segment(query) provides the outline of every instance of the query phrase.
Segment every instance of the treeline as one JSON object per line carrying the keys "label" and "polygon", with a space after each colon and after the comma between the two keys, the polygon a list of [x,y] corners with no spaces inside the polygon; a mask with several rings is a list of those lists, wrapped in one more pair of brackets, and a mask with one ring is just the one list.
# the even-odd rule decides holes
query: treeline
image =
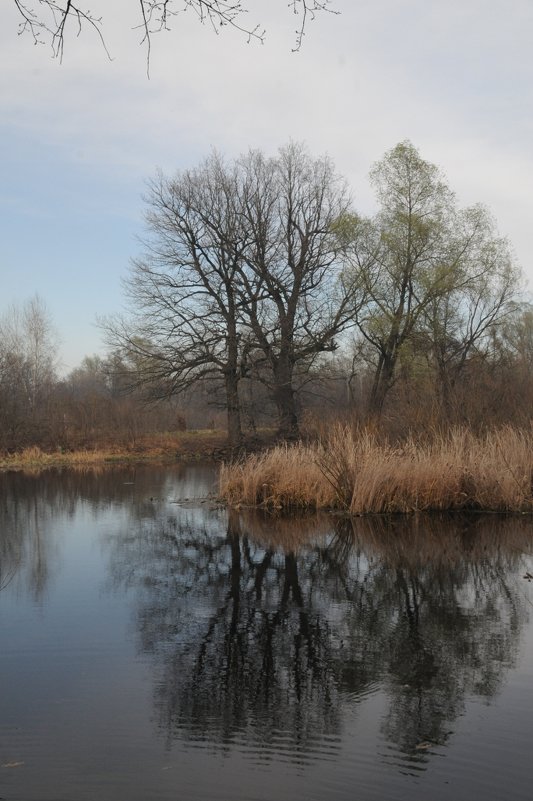
{"label": "treeline", "polygon": [[19,308],[11,308],[0,320],[0,452],[11,452],[35,445],[45,449],[76,449],[111,444],[134,445],[140,436],[148,432],[172,430],[185,425],[175,402],[160,405],[157,409],[146,405],[140,397],[132,395],[120,384],[125,371],[115,358],[88,357],[66,377],[59,376],[58,344],[53,322],[42,301],[36,296]]}
{"label": "treeline", "polygon": [[[20,310],[11,310],[0,322],[0,451],[10,452],[34,445],[47,449],[75,449],[117,444],[133,447],[147,434],[225,427],[224,394],[218,382],[205,378],[177,397],[148,402],[141,388],[131,390],[132,381],[138,377],[135,369],[115,356],[89,356],[65,378],[59,376],[53,323],[40,301],[32,299]],[[533,309],[520,307],[492,332],[490,347],[483,353],[478,350],[460,368],[444,410],[427,351],[401,357],[395,382],[390,391],[379,425],[387,434],[401,438],[409,431],[420,431],[450,423],[465,424],[474,429],[511,422],[521,427],[529,423],[533,406]],[[298,416],[304,435],[320,434],[336,420],[364,423],[374,379],[374,367],[363,360],[358,342],[345,344],[342,350],[295,377]],[[249,374],[240,383],[240,404],[245,435],[252,436],[261,428],[275,426],[277,414],[264,382]]]}
{"label": "treeline", "polygon": [[272,159],[255,150],[230,163],[215,153],[197,167],[168,178],[160,174],[150,184],[143,255],[133,263],[125,284],[131,314],[101,321],[108,349],[106,357],[88,357],[66,378],[58,379],[52,323],[37,298],[5,315],[0,324],[0,449],[10,450],[28,445],[82,447],[120,439],[131,443],[147,432],[226,426],[231,446],[261,427],[275,425],[281,438],[294,439],[337,418],[376,426],[392,435],[462,423],[477,430],[502,423],[529,424],[533,402],[533,308],[525,301],[520,273],[508,244],[483,206],[461,209],[438,168],[423,159],[410,142],[402,142],[388,152],[370,171],[378,206],[372,218],[357,214],[347,186],[328,158],[313,159],[301,145],[288,144]]}

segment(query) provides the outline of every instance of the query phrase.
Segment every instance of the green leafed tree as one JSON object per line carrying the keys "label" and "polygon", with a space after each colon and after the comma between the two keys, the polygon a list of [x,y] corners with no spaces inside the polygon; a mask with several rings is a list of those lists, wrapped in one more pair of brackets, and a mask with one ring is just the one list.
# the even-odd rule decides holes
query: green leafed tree
{"label": "green leafed tree", "polygon": [[517,305],[517,291],[520,285],[520,276],[507,241],[498,235],[492,218],[484,207],[476,206],[457,215],[455,243],[452,251],[457,254],[453,264],[449,292],[435,295],[424,310],[423,331],[427,337],[427,352],[435,372],[437,395],[442,415],[447,419],[454,419],[458,413],[455,391],[458,381],[464,376],[471,360],[486,361],[490,359],[494,335],[515,312]]}
{"label": "green leafed tree", "polygon": [[431,354],[441,394],[446,405],[453,376],[491,328],[509,309],[518,282],[518,274],[507,242],[497,235],[491,218],[482,206],[460,211],[453,194],[436,166],[424,160],[409,141],[394,146],[372,169],[371,178],[380,206],[374,219],[354,220],[351,243],[355,279],[364,298],[357,319],[358,328],[367,345],[373,367],[373,377],[367,409],[371,415],[380,416],[387,396],[396,379],[398,365],[405,350],[416,348]]}

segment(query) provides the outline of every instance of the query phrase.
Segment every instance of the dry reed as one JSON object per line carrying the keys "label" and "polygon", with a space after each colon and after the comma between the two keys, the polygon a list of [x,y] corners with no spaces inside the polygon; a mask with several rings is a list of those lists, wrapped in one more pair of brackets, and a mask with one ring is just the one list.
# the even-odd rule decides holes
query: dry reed
{"label": "dry reed", "polygon": [[355,515],[370,513],[401,513],[471,509],[506,512],[512,511],[533,512],[533,430],[522,430],[506,427],[479,435],[459,428],[418,441],[413,438],[397,445],[379,441],[373,432],[336,427],[327,438],[314,445],[277,446],[271,450],[222,467],[220,478],[220,491],[223,498],[232,505],[246,505],[285,508],[339,509]]}
{"label": "dry reed", "polygon": [[272,508],[325,508],[331,505],[332,491],[326,482],[316,458],[316,448],[301,444],[296,446],[279,445],[267,451],[250,455],[243,460],[221,466],[220,480],[221,494],[231,505],[245,504],[250,505],[260,505]]}

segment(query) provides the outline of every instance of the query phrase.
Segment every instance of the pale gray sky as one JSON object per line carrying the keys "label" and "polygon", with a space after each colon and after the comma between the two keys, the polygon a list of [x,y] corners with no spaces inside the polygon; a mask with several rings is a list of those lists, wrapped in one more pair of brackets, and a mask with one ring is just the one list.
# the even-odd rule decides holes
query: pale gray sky
{"label": "pale gray sky", "polygon": [[295,22],[284,0],[251,0],[249,19],[262,21],[269,31],[264,45],[249,43],[234,31],[225,28],[218,37],[187,13],[173,20],[171,32],[154,37],[149,81],[146,76],[146,53],[140,46],[136,0],[93,1],[90,9],[103,15],[106,41],[114,60],[110,61],[90,30],[67,37],[62,65],[51,58],[49,50],[17,35],[18,18],[13,0],[4,0],[0,33],[0,151],[2,155],[0,269],[3,290],[0,311],[38,292],[50,309],[62,340],[61,356],[66,368],[74,367],[85,354],[102,350],[94,316],[119,310],[122,302],[120,279],[126,275],[129,259],[139,251],[135,236],[141,232],[144,182],[159,167],[170,173],[199,162],[213,146],[232,157],[253,146],[272,152],[290,139],[304,140],[313,154],[328,152],[350,183],[356,206],[363,212],[373,211],[373,199],[367,176],[371,165],[400,140],[411,139],[425,158],[441,166],[462,205],[481,201],[491,209],[502,233],[510,238],[526,275],[533,283],[533,198],[533,111],[532,3],[527,0],[460,0],[428,3],[421,0],[333,0],[340,16],[322,15],[308,27],[302,51],[293,54]]}

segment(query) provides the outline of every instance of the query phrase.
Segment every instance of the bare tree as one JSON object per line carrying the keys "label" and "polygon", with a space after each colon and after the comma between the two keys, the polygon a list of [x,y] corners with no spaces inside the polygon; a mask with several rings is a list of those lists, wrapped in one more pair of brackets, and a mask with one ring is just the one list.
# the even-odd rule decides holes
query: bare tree
{"label": "bare tree", "polygon": [[336,224],[350,212],[351,202],[345,181],[337,175],[329,158],[312,159],[303,146],[293,143],[281,149],[276,159],[266,159],[262,153],[252,152],[241,162],[245,172],[243,216],[253,242],[244,253],[246,269],[242,276],[242,316],[271,371],[271,384],[279,418],[279,434],[286,439],[298,436],[298,420],[294,388],[295,369],[306,370],[318,355],[336,350],[336,336],[353,323],[355,288],[345,280],[346,251],[336,232]]}
{"label": "bare tree", "polygon": [[53,387],[56,379],[57,359],[57,339],[50,316],[42,299],[37,294],[20,307],[12,306],[0,320],[0,415],[3,447],[12,447],[32,439],[39,439],[49,422],[50,404]]}
{"label": "bare tree", "polygon": [[318,354],[336,349],[335,336],[353,321],[351,284],[346,288],[343,276],[345,254],[333,226],[348,208],[349,200],[344,182],[337,177],[328,159],[313,160],[301,146],[290,145],[271,160],[256,151],[229,165],[215,154],[195,170],[179,173],[172,181],[159,176],[150,186],[146,257],[135,262],[126,289],[133,313],[128,320],[115,318],[105,324],[108,340],[135,367],[136,385],[144,385],[153,396],[170,395],[185,390],[201,379],[213,378],[224,386],[230,444],[237,445],[241,439],[239,381],[252,372],[267,382],[278,411],[280,435],[289,439],[298,433],[294,380],[296,369],[306,369]]}
{"label": "bare tree", "polygon": [[[141,42],[147,46],[149,60],[151,37],[155,33],[170,29],[170,21],[180,13],[188,10],[195,14],[201,23],[206,23],[218,34],[221,27],[227,26],[237,29],[249,40],[264,41],[266,32],[260,23],[246,24],[245,20],[248,9],[242,0],[136,0],[138,15],[138,27],[141,32]],[[13,0],[20,15],[19,34],[29,34],[35,43],[49,43],[54,56],[62,60],[67,29],[70,25],[78,36],[86,26],[93,30],[107,53],[103,17],[96,14],[85,4],[69,0]],[[294,50],[300,50],[308,21],[314,19],[318,12],[325,11],[336,13],[330,6],[331,0],[291,0],[286,4],[298,18]]]}
{"label": "bare tree", "polygon": [[210,377],[223,381],[228,419],[228,435],[231,446],[238,445],[242,437],[238,385],[245,368],[247,346],[239,327],[239,303],[237,292],[243,250],[248,245],[248,234],[242,227],[238,209],[238,176],[235,167],[227,167],[215,153],[197,169],[180,173],[172,180],[160,175],[150,183],[147,218],[149,234],[145,242],[145,258],[134,261],[130,278],[124,286],[134,313],[130,319],[115,318],[104,323],[108,342],[119,349],[129,362],[137,385],[143,385],[152,397],[170,396],[186,389],[202,378]]}

